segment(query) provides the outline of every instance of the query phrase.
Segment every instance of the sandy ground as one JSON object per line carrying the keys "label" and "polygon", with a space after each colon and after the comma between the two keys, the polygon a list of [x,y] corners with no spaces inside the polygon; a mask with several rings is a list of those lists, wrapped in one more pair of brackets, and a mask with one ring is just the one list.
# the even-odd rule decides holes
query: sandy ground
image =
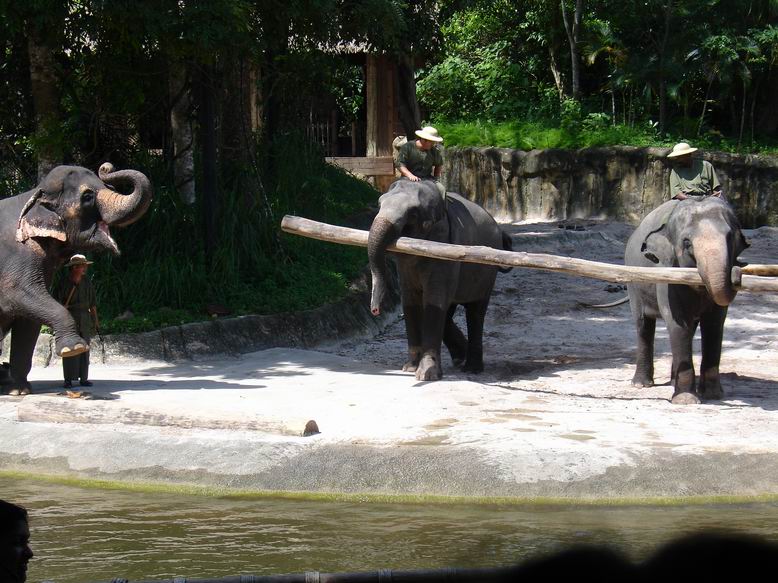
{"label": "sandy ground", "polygon": [[[406,356],[404,322],[399,318],[377,337],[337,340],[313,350],[273,349],[236,358],[218,357],[204,362],[171,364],[146,362],[131,366],[95,366],[95,401],[57,397],[59,369],[35,369],[37,394],[24,398],[0,397],[0,469],[124,480],[158,481],[253,489],[415,495],[540,497],[625,499],[657,497],[778,495],[778,367],[773,350],[778,340],[775,296],[740,293],[729,311],[721,370],[726,396],[722,401],[687,407],[670,405],[670,353],[663,324],[657,332],[656,388],[632,388],[634,335],[628,304],[603,311],[579,306],[578,302],[608,302],[626,293],[604,282],[533,270],[517,269],[499,276],[485,326],[485,372],[477,376],[460,373],[444,357],[444,381],[423,384],[399,370]],[[554,223],[507,225],[516,249],[621,263],[630,225],[577,220],[586,230],[561,229]],[[747,233],[753,245],[742,257],[751,263],[776,263],[778,229],[764,228]],[[303,426],[314,418],[322,433],[301,438]]]}

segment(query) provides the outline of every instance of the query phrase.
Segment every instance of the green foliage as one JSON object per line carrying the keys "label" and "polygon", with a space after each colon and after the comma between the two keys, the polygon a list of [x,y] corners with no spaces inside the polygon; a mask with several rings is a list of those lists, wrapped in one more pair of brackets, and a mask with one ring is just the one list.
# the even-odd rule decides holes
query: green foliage
{"label": "green foliage", "polygon": [[[233,314],[262,314],[307,309],[344,296],[349,283],[366,264],[365,250],[289,236],[282,237],[280,249],[272,242],[277,238],[280,221],[284,214],[296,214],[323,221],[336,222],[376,202],[378,193],[369,185],[324,162],[320,152],[299,135],[292,134],[274,142],[274,149],[268,156],[275,161],[277,181],[268,185],[273,216],[268,217],[261,202],[242,193],[225,192],[221,200],[219,244],[210,265],[206,259],[199,208],[183,205],[165,182],[164,168],[157,167],[151,174],[157,187],[152,207],[140,221],[114,234],[122,252],[120,257],[98,256],[93,267],[94,279],[104,332],[138,331],[207,318],[206,305],[213,304],[224,306]],[[127,320],[114,319],[128,310],[137,316]]]}
{"label": "green foliage", "polygon": [[[587,114],[574,131],[560,128],[554,120],[523,122],[496,122],[464,121],[454,122],[436,121],[435,125],[446,139],[446,145],[450,147],[499,147],[525,150],[555,148],[576,148],[622,145],[649,147],[669,147],[680,141],[692,141],[682,133],[672,133],[664,137],[659,136],[655,125],[647,123],[640,127],[619,124],[613,125],[606,114]],[[696,146],[706,149],[735,152],[739,148],[736,140],[728,139],[717,133],[708,133],[692,140]],[[778,153],[778,140],[772,139],[754,144],[750,151],[756,153]]]}

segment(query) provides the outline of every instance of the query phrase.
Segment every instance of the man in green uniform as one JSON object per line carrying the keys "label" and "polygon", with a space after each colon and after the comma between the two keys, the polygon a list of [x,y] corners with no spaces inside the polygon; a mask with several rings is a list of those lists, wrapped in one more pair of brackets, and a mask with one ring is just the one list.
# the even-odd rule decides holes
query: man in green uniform
{"label": "man in green uniform", "polygon": [[[418,139],[406,142],[400,149],[397,161],[398,168],[402,176],[411,181],[416,181],[427,179],[438,181],[442,171],[443,157],[440,145],[443,141],[434,127],[427,126],[415,132]],[[437,182],[438,187],[441,191],[441,195],[445,197],[445,189],[441,183]]]}
{"label": "man in green uniform", "polygon": [[[61,304],[67,308],[75,320],[78,334],[88,343],[99,326],[96,307],[96,299],[95,292],[90,280],[86,276],[87,266],[93,263],[83,255],[75,254],[65,266],[70,268],[67,277],[62,278],[53,295]],[[89,364],[89,350],[79,355],[62,359],[64,378],[64,388],[71,388],[74,380],[80,379],[80,386],[92,386],[92,382],[88,380]]]}
{"label": "man in green uniform", "polygon": [[714,196],[722,198],[721,186],[714,169],[710,162],[697,158],[692,157],[692,153],[698,150],[687,143],[682,142],[675,145],[667,157],[674,162],[670,175],[670,196],[674,199],[682,200],[691,196],[695,197]]}

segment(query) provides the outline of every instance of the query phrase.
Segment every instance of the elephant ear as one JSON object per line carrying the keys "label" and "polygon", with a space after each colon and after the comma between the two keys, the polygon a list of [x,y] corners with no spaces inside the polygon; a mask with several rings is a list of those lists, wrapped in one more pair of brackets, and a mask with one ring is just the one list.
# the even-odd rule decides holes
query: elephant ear
{"label": "elephant ear", "polygon": [[665,224],[658,229],[651,232],[647,235],[641,246],[641,251],[646,258],[653,263],[665,266],[672,266],[674,262],[674,249],[672,244],[666,236]]}
{"label": "elephant ear", "polygon": [[62,219],[51,207],[51,202],[46,200],[46,193],[38,188],[22,209],[17,225],[16,240],[22,242],[34,237],[44,237],[53,238],[63,242],[67,239]]}

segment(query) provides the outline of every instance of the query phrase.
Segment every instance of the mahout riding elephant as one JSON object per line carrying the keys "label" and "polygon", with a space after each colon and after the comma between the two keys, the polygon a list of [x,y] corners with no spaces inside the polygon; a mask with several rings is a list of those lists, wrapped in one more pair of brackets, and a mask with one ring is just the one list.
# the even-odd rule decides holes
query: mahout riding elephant
{"label": "mahout riding elephant", "polygon": [[[46,175],[36,187],[29,191],[0,201],[0,332],[2,337],[11,331],[10,370],[11,382],[4,389],[10,394],[28,394],[31,388],[27,379],[41,322],[52,328],[55,338],[56,353],[64,357],[76,356],[89,349],[86,341],[77,334],[76,325],[68,311],[47,292],[55,272],[72,254],[107,250],[119,255],[117,244],[111,236],[109,227],[129,225],[140,218],[148,208],[152,197],[151,185],[146,175],[134,170],[114,171],[112,164],[106,163],[99,168],[99,177],[88,169],[74,166],[58,166]],[[123,194],[116,188],[131,189],[131,194]]]}
{"label": "mahout riding elephant", "polygon": [[[625,253],[626,266],[696,267],[705,285],[698,287],[670,284],[630,284],[627,289],[637,330],[637,362],[632,384],[638,386],[652,386],[654,379],[653,355],[656,318],[664,319],[668,330],[673,358],[671,377],[674,387],[673,404],[697,404],[701,399],[720,399],[722,395],[719,372],[723,330],[728,308],[736,294],[731,275],[733,266],[741,265],[737,256],[749,246],[742,233],[734,211],[727,202],[715,197],[691,198],[680,201],[671,199],[645,217],[628,241]],[[701,330],[702,350],[699,384],[695,388],[695,374],[692,357],[692,343],[698,324]]]}
{"label": "mahout riding elephant", "polygon": [[[442,378],[441,341],[447,346],[455,365],[462,365],[462,371],[477,373],[483,371],[483,324],[498,268],[486,265],[439,260],[398,253],[397,260],[409,355],[403,371],[414,372],[417,380],[436,380]],[[372,278],[371,311],[378,316],[386,290],[386,272],[385,253],[388,246],[402,236],[463,245],[479,245],[502,249],[511,249],[511,238],[503,232],[489,213],[478,205],[457,194],[448,192],[443,198],[434,181],[426,180],[418,182],[402,179],[393,183],[379,199],[380,209],[371,226],[368,243],[368,252]],[[452,320],[458,305],[463,305],[466,311],[467,339]]]}

